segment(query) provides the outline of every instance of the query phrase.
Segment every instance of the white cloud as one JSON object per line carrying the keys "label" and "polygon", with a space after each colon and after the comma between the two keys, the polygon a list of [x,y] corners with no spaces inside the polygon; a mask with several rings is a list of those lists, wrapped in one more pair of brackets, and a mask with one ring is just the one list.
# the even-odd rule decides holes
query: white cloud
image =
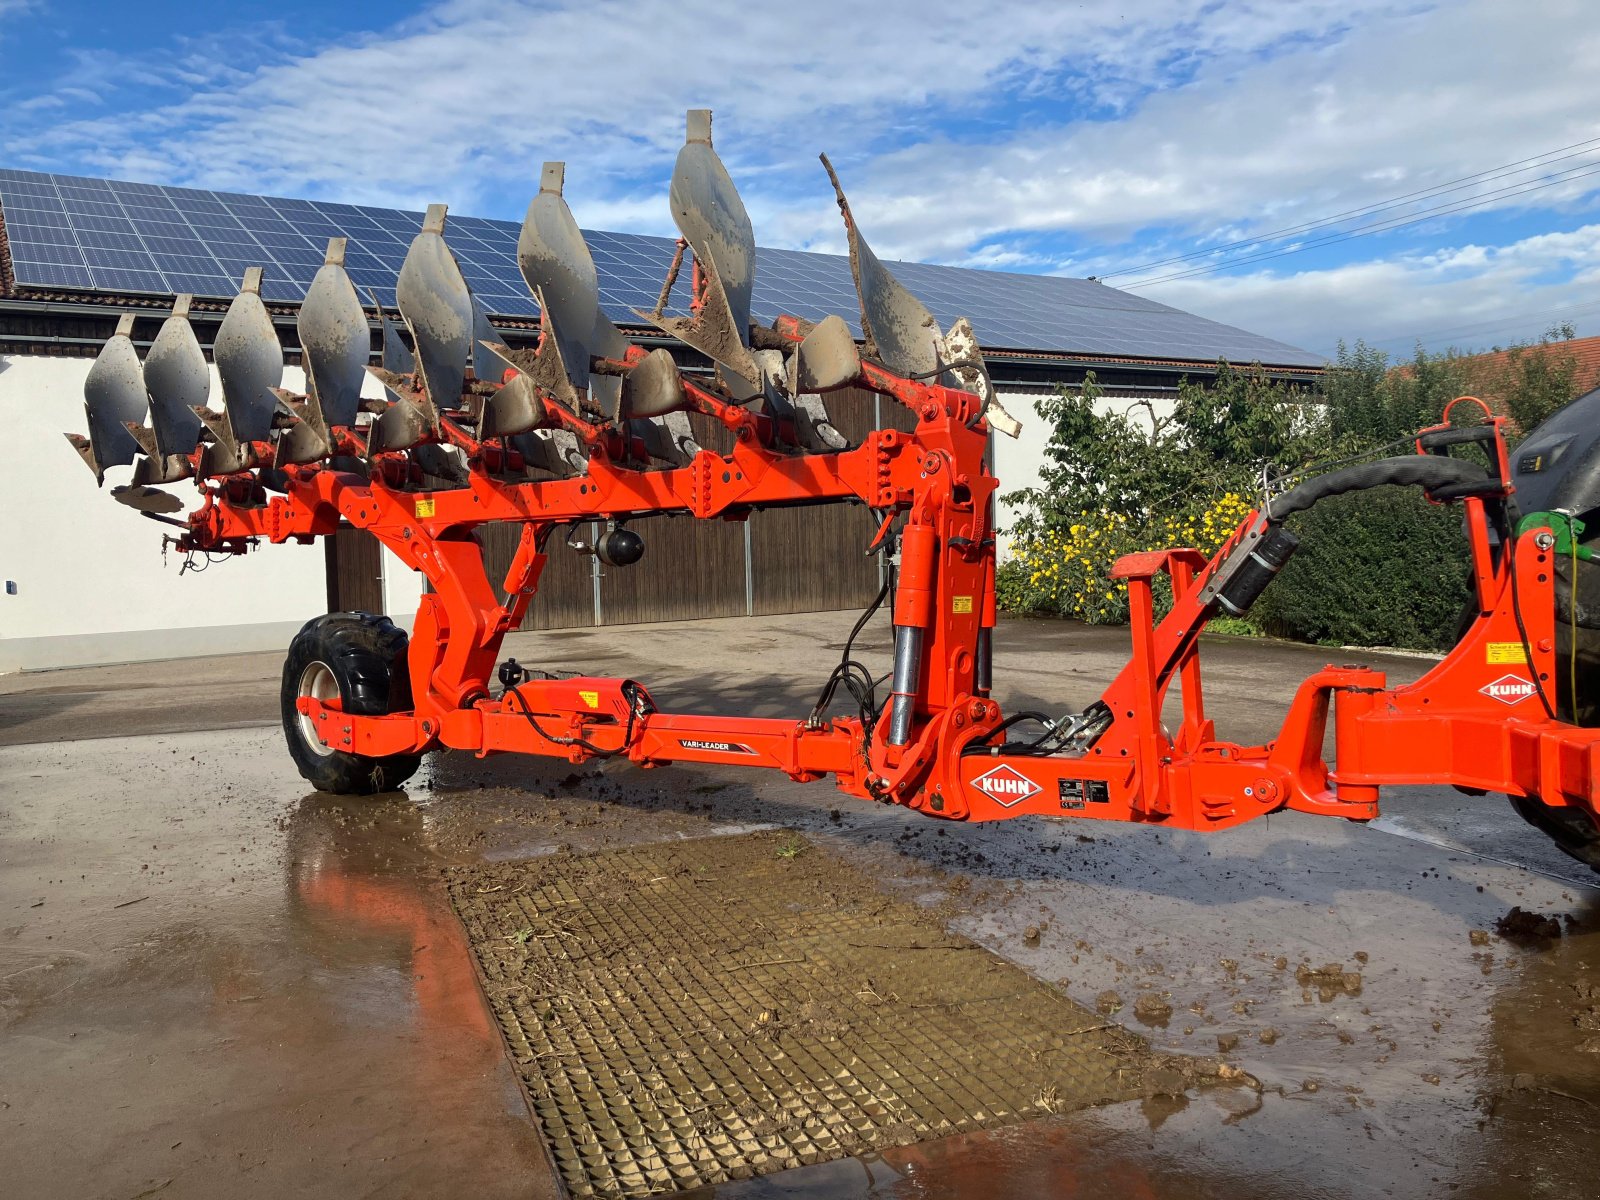
{"label": "white cloud", "polygon": [[[1532,5],[1473,0],[1421,14],[1367,22],[1334,43],[1312,45],[1234,70],[1210,64],[1189,84],[1153,95],[1126,119],[1026,129],[990,146],[959,146],[935,137],[874,160],[856,189],[861,216],[887,246],[910,255],[949,255],[996,231],[1060,231],[1113,243],[1147,225],[1174,227],[1193,234],[1288,225],[1526,157],[1538,151],[1599,135],[1591,64],[1600,56],[1600,32],[1583,0],[1546,0]],[[1538,197],[1539,204],[1592,191],[1599,176]],[[1552,43],[1551,28],[1564,31],[1559,48]]]}
{"label": "white cloud", "polygon": [[[1192,249],[1195,238],[1235,239],[1438,183],[1600,133],[1592,98],[1600,34],[1583,0],[1313,0],[1289,5],[1278,0],[1088,0],[1080,5],[994,0],[978,13],[969,0],[817,0],[803,10],[705,0],[646,6],[633,0],[448,0],[387,30],[358,34],[309,52],[274,28],[187,42],[135,59],[88,54],[63,89],[131,79],[167,99],[104,118],[47,124],[54,112],[38,109],[32,138],[10,138],[16,156],[71,156],[102,174],[412,207],[446,198],[455,211],[517,215],[543,158],[568,159],[568,194],[583,225],[670,233],[663,186],[688,106],[716,108],[719,147],[740,183],[763,243],[838,251],[843,235],[815,152],[827,148],[840,170],[857,214],[879,253],[999,268],[1094,274]],[[1240,276],[1173,280],[1144,294],[1319,350],[1342,336],[1390,336],[1570,304],[1596,272],[1591,247],[1531,239],[1307,271],[1287,257]],[[1578,224],[1597,176],[1507,204],[1555,206],[1566,225]]]}
{"label": "white cloud", "polygon": [[[1580,0],[1515,5],[1475,1],[1381,21],[1364,21],[1346,36],[1233,69],[1209,63],[1188,84],[1150,96],[1124,119],[1028,129],[991,146],[962,146],[931,139],[870,161],[853,189],[855,211],[881,251],[936,260],[982,262],[972,249],[992,239],[1035,235],[1032,269],[1092,275],[1193,249],[1195,236],[1224,242],[1438,184],[1599,134],[1590,64],[1600,55],[1600,34]],[[1381,339],[1472,325],[1479,342],[1534,336],[1548,324],[1551,312],[1592,298],[1593,254],[1587,227],[1575,234],[1522,240],[1505,247],[1464,245],[1429,256],[1303,270],[1293,256],[1248,269],[1249,274],[1177,280],[1146,288],[1144,295],[1324,352],[1341,337]],[[1495,204],[1538,211],[1553,226],[1580,224],[1593,207],[1598,175]],[[1377,259],[1390,244],[1356,240],[1336,252]],[[1163,226],[1162,241],[1124,244],[1131,233]],[[1417,230],[1423,240],[1450,237],[1451,226],[1442,222]],[[1596,313],[1577,313],[1580,330],[1595,327]],[[1184,268],[1169,266],[1144,272],[1145,279]]]}
{"label": "white cloud", "polygon": [[[664,172],[681,138],[682,109],[707,103],[718,110],[720,145],[756,191],[801,166],[819,197],[821,178],[809,165],[817,149],[832,148],[848,163],[928,119],[929,110],[981,116],[992,103],[1025,93],[1037,98],[1084,96],[1115,106],[1169,72],[1200,63],[1235,64],[1289,40],[1335,36],[1354,12],[1392,11],[1398,2],[1235,5],[1219,13],[1201,0],[1152,0],[1131,16],[1119,0],[1068,5],[996,0],[976,22],[970,4],[921,0],[818,0],[804,11],[700,0],[650,7],[622,0],[505,3],[498,0],[453,0],[395,27],[300,57],[251,45],[263,65],[236,81],[204,81],[181,100],[146,113],[139,162],[163,158],[167,177],[206,184],[412,203],[447,192],[459,208],[507,182],[530,179],[542,157],[571,158],[569,178],[579,197],[612,198],[638,176]],[[85,149],[103,171],[123,169],[126,122],[85,121],[51,128],[38,141]]]}
{"label": "white cloud", "polygon": [[40,7],[39,0],[0,0],[0,41],[4,38],[7,32],[4,22],[15,20],[32,11],[37,11]]}
{"label": "white cloud", "polygon": [[[1323,270],[1257,273],[1171,282],[1154,296],[1165,303],[1331,354],[1337,341],[1364,338],[1404,358],[1417,334],[1431,347],[1481,348],[1534,337],[1565,318],[1587,329],[1600,320],[1600,224],[1590,224],[1570,232],[1529,237],[1505,246],[1464,246],[1422,255],[1356,262]],[[1540,282],[1553,274],[1563,277],[1557,282]]]}

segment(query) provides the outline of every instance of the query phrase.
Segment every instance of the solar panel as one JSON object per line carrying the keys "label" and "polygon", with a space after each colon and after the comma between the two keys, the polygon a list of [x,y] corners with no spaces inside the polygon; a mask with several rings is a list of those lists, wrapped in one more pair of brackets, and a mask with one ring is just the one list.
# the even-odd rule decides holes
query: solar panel
{"label": "solar panel", "polygon": [[[0,208],[4,212],[17,286],[230,299],[248,266],[264,267],[263,297],[290,304],[302,300],[330,236],[349,238],[346,263],[355,286],[393,307],[395,278],[409,241],[421,226],[421,213],[397,210],[0,169]],[[1293,367],[1322,365],[1320,356],[1088,280],[897,262],[891,268],[944,325],[968,315],[986,348],[1210,361],[1218,358]],[[849,261],[843,256],[764,248],[757,251],[752,315],[767,323],[783,312],[813,320],[837,312],[859,332]],[[512,318],[538,315],[516,264],[517,223],[464,216],[451,218],[447,235],[470,285],[493,314]],[[632,309],[652,309],[676,245],[671,238],[584,230],[600,274],[602,307],[613,320],[637,325]],[[687,295],[687,271],[674,297]]]}

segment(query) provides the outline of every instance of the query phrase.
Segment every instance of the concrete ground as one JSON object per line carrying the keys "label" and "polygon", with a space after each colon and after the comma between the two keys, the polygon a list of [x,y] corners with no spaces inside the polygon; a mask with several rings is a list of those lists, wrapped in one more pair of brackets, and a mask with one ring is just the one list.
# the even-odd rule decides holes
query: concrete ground
{"label": "concrete ground", "polygon": [[[1212,836],[1033,818],[980,826],[949,825],[737,768],[572,769],[531,759],[434,755],[403,795],[359,801],[306,792],[276,732],[278,656],[245,656],[0,678],[0,1193],[16,1197],[554,1195],[554,1184],[440,887],[440,866],[782,824],[801,829],[918,897],[956,899],[954,925],[1091,1007],[1108,990],[1127,1001],[1117,1016],[1165,1049],[1225,1055],[1263,1081],[1263,1093],[1199,1092],[1185,1105],[1126,1104],[717,1189],[720,1196],[1563,1197],[1595,1194],[1593,1153],[1600,1130],[1600,1056],[1581,1051],[1600,1012],[1600,883],[1519,820],[1502,799],[1415,788],[1386,795],[1386,817],[1366,827],[1288,813]],[[853,618],[819,615],[515,635],[507,650],[527,664],[635,676],[667,710],[801,715]],[[1124,634],[1058,623],[1008,622],[997,635],[997,691],[1005,707],[1077,708],[1095,697],[1122,660]],[[1223,737],[1268,738],[1298,681],[1330,658],[1323,649],[1221,640],[1206,645],[1207,697]],[[1521,944],[1492,931],[1512,906],[1572,917],[1561,938]],[[1300,962],[1361,972],[1359,994],[1296,981]],[[1132,998],[1152,989],[1168,995],[1175,1013],[1164,1028],[1135,1021]],[[1400,681],[1428,663],[1369,657]],[[1044,937],[1025,945],[1022,929],[1043,922]]]}

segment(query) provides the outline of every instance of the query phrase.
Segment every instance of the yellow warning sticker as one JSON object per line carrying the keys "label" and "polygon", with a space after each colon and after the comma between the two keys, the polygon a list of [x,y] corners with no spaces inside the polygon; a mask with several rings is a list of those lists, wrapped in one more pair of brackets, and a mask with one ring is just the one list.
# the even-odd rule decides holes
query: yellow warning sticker
{"label": "yellow warning sticker", "polygon": [[593,709],[597,709],[599,704],[599,694],[597,691],[583,690],[578,693],[580,697],[589,708]]}
{"label": "yellow warning sticker", "polygon": [[433,498],[419,498],[415,502],[415,515],[419,518],[430,518],[434,516],[436,503]]}
{"label": "yellow warning sticker", "polygon": [[958,595],[952,597],[952,613],[969,614],[974,611],[972,595]]}
{"label": "yellow warning sticker", "polygon": [[1491,664],[1523,664],[1527,662],[1527,655],[1521,642],[1488,642],[1486,646],[1486,661]]}

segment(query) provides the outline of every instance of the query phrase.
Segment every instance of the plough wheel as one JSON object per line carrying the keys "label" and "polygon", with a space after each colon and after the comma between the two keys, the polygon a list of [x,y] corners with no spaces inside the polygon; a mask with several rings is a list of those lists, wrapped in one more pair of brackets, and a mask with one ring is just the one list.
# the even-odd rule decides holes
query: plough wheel
{"label": "plough wheel", "polygon": [[417,754],[373,758],[333,749],[318,741],[309,718],[298,711],[297,700],[304,695],[323,700],[338,699],[347,713],[378,715],[411,709],[412,703],[407,665],[408,636],[384,616],[361,613],[332,613],[309,620],[291,642],[282,676],[281,701],[282,721],[288,748],[302,776],[319,790],[339,794],[370,794],[396,789],[418,769],[421,759]]}

